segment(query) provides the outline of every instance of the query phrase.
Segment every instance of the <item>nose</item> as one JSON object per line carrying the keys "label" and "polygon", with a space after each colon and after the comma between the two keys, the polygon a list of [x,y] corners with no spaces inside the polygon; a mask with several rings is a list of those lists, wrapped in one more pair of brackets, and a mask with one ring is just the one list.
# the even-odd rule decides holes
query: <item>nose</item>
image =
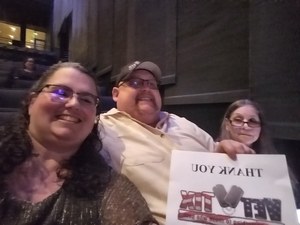
{"label": "nose", "polygon": [[250,128],[247,122],[244,122],[242,126],[244,128]]}
{"label": "nose", "polygon": [[150,90],[151,88],[147,85],[143,85],[141,88],[141,90]]}
{"label": "nose", "polygon": [[65,105],[67,107],[74,107],[78,108],[80,107],[80,103],[77,95],[74,93],[68,100]]}

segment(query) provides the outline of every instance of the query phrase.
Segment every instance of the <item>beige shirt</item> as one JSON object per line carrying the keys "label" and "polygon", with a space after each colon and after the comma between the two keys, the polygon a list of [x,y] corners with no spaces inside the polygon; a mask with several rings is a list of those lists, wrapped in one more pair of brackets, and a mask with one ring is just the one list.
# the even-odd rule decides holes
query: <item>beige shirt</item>
{"label": "beige shirt", "polygon": [[136,120],[126,113],[121,112],[114,108],[100,116],[99,128],[103,143],[103,147],[102,154],[110,165],[116,170],[127,176],[138,188],[146,200],[154,216],[161,224],[165,224],[167,197],[169,178],[170,162],[172,150],[201,151],[215,151],[216,147],[212,137],[193,123],[181,117],[161,111],[159,124],[154,128]]}

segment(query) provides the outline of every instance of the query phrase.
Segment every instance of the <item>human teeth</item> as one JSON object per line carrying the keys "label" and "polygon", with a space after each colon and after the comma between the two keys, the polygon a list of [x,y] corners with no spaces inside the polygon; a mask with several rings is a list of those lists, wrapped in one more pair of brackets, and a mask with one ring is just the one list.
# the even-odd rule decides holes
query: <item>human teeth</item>
{"label": "human teeth", "polygon": [[149,97],[142,97],[139,99],[144,100],[151,100],[151,98]]}
{"label": "human teeth", "polygon": [[60,119],[72,122],[79,122],[79,119],[68,115],[63,115],[59,116],[59,118]]}

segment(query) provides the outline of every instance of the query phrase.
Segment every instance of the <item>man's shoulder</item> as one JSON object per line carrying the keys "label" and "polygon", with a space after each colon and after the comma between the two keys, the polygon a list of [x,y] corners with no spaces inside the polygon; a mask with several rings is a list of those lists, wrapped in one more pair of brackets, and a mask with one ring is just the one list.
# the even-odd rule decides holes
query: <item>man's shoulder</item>
{"label": "man's shoulder", "polygon": [[168,121],[170,125],[179,127],[187,131],[189,130],[190,132],[192,129],[193,133],[195,131],[200,131],[204,133],[206,133],[205,131],[192,121],[184,117],[171,113],[169,113],[169,116]]}
{"label": "man's shoulder", "polygon": [[106,127],[108,126],[110,127],[123,126],[123,124],[129,124],[133,121],[129,115],[122,111],[117,110],[119,109],[113,108],[107,112],[99,114],[99,125],[101,125],[101,124]]}
{"label": "man's shoulder", "polygon": [[109,119],[107,118],[112,117],[120,112],[121,111],[119,111],[115,108],[110,109],[109,111],[102,113],[99,114],[100,119]]}
{"label": "man's shoulder", "polygon": [[169,120],[179,121],[187,123],[190,123],[194,124],[194,123],[186,118],[173,113],[168,113],[169,117]]}

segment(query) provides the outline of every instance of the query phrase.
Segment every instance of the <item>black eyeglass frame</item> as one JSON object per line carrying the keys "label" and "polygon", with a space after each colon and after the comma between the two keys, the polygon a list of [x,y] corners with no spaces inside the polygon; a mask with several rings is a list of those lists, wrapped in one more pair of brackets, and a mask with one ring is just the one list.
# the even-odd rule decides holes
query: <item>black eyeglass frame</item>
{"label": "black eyeglass frame", "polygon": [[[261,127],[261,123],[260,121],[256,121],[252,120],[251,119],[247,121],[240,119],[228,119],[228,120],[232,126],[237,127],[243,127],[245,123],[246,124],[247,124],[248,127],[253,128],[257,128]],[[234,123],[236,122],[240,123],[240,125],[232,124]]]}
{"label": "black eyeglass frame", "polygon": [[90,96],[94,98],[95,103],[94,103],[96,107],[98,106],[100,102],[100,98],[97,96],[87,92],[82,93],[78,92],[74,92],[71,88],[65,85],[59,84],[45,84],[44,86],[37,91],[37,93],[39,93],[43,92],[56,94],[58,94],[50,91],[44,90],[45,88],[54,87],[62,87],[60,88],[72,94],[70,95],[73,96],[75,94],[80,97],[81,96]]}
{"label": "black eyeglass frame", "polygon": [[[147,80],[145,79],[134,77],[127,79],[119,82],[118,86],[116,87],[119,87],[125,84],[130,87],[135,88],[133,89],[138,89],[144,87],[145,82],[147,82],[147,87],[148,87],[153,90],[159,90],[160,84],[156,79],[147,79]],[[142,86],[138,87],[131,84],[130,82],[134,81],[134,80],[138,81],[137,80],[142,82]],[[150,86],[149,85],[150,81],[154,81],[156,82],[156,86],[157,87],[153,88]]]}

